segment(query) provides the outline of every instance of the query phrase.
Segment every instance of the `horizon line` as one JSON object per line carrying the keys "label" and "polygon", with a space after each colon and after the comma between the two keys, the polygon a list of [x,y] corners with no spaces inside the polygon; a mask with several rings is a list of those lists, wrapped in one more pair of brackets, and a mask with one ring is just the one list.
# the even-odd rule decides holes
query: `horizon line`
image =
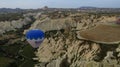
{"label": "horizon line", "polygon": [[[50,8],[57,8],[55,9],[59,8],[70,9],[74,9],[77,8],[75,9],[85,7],[98,8],[117,8],[115,9],[119,8],[120,8],[120,7],[101,7],[89,6],[82,6],[78,7],[47,7]],[[36,8],[28,8],[16,7],[12,8],[14,7],[0,7],[0,10],[2,8],[15,9],[41,9],[45,7],[44,5],[44,7]]]}

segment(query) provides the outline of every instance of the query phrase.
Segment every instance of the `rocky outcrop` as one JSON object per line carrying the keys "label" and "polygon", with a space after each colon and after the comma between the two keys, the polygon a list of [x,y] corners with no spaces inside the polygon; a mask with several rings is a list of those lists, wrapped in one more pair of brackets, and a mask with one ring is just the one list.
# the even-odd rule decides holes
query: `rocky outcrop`
{"label": "rocky outcrop", "polygon": [[[40,46],[38,50],[38,52],[36,52],[37,60],[41,63],[36,64],[35,67],[107,67],[120,66],[117,64],[119,61],[119,57],[118,56],[119,52],[117,53],[116,49],[119,51],[119,49],[117,49],[118,45],[109,45],[96,43],[92,41],[82,39],[78,39],[77,36],[76,32],[84,30],[89,29],[96,26],[97,25],[104,23],[108,23],[115,20],[115,16],[110,17],[106,16],[101,16],[99,17],[95,15],[88,16],[90,15],[84,14],[85,15],[79,14],[81,15],[75,15],[63,18],[55,19],[48,17],[44,19],[38,19],[31,25],[30,29],[40,29],[44,31],[46,37],[43,42]],[[110,51],[114,52],[109,54],[109,50]],[[114,60],[111,60],[111,56],[112,56]],[[108,63],[109,59],[111,61],[109,62]],[[23,32],[25,33],[27,30]],[[108,51],[108,55],[107,53]],[[108,58],[105,58],[106,57]]]}
{"label": "rocky outcrop", "polygon": [[36,20],[34,24],[32,25],[30,29],[40,29],[44,31],[44,32],[52,30],[57,30],[64,29],[68,27],[75,27],[75,23],[71,20],[71,18],[57,19],[53,19],[47,18],[43,20]]}
{"label": "rocky outcrop", "polygon": [[[37,53],[36,54],[37,57],[39,62],[42,62],[40,63],[35,67],[39,67],[42,63],[44,63],[46,64],[42,67],[46,66],[44,67],[99,67],[104,66],[102,67],[116,66],[114,67],[120,66],[116,64],[119,63],[119,55],[118,57],[119,50],[118,45],[111,45],[99,44],[94,42],[82,40],[78,40],[80,39],[76,38],[76,35],[74,31],[69,31],[69,33],[66,33],[66,31],[62,32],[64,31],[49,31],[49,34],[46,33],[46,37],[47,36],[44,41],[39,48]],[[118,54],[117,52],[118,50]]]}
{"label": "rocky outcrop", "polygon": [[30,24],[31,21],[33,21],[29,18],[27,17],[23,19],[20,19],[16,21],[15,20],[11,21],[0,22],[0,35],[6,32],[19,29],[28,24]]}
{"label": "rocky outcrop", "polygon": [[[115,21],[116,17],[114,16],[110,17],[106,16],[102,16],[98,17],[95,15],[90,15],[90,16],[86,14],[76,14],[78,15],[74,14],[76,15],[71,15],[67,17],[63,18],[52,19],[48,16],[44,17],[44,15],[40,15],[42,16],[39,18],[37,18],[37,19],[32,25],[30,29],[37,29],[35,28],[43,30],[44,32],[53,30],[57,30],[64,29],[70,27],[76,28],[76,30],[81,30],[79,31],[83,30],[88,29],[95,26],[100,24],[108,22],[106,23],[108,23],[112,21]],[[25,34],[27,30],[23,33]],[[55,15],[54,17],[56,17]]]}
{"label": "rocky outcrop", "polygon": [[[39,62],[46,62],[48,63],[46,67],[69,67],[80,66],[79,62],[83,60],[88,61],[93,59],[100,51],[101,50],[99,44],[86,42],[84,41],[77,40],[75,37],[76,37],[75,33],[69,32],[68,36],[59,31],[59,32],[55,34],[57,36],[52,36],[47,39],[46,37],[44,41],[45,42],[43,42],[38,50],[38,53],[36,55],[38,56]],[[53,34],[52,31],[51,34]],[[64,66],[61,66],[62,65]]]}

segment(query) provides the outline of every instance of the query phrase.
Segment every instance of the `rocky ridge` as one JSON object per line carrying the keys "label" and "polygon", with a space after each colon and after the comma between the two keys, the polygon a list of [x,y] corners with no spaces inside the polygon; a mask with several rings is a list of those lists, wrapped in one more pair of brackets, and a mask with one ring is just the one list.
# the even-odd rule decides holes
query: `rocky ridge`
{"label": "rocky ridge", "polygon": [[[99,17],[95,15],[90,15],[90,16],[86,14],[77,14],[73,15],[75,14],[71,15],[73,14],[69,15],[68,17],[62,18],[53,19],[47,16],[44,16],[44,15],[39,18],[37,18],[37,20],[31,25],[30,29],[40,29],[44,31],[44,32],[53,30],[57,30],[64,29],[70,27],[72,27],[76,29],[77,30],[83,30],[88,29],[97,25],[100,24],[108,22],[108,23],[112,21],[115,21],[116,20],[116,16],[108,17],[110,16],[103,16]],[[25,33],[27,30],[23,33],[25,34]],[[41,19],[42,18],[44,19]]]}
{"label": "rocky ridge", "polygon": [[11,21],[0,22],[0,34],[2,34],[8,31],[10,31],[22,28],[23,26],[29,24],[29,23],[31,20],[31,19],[27,17],[28,18],[22,19],[15,21],[14,20],[10,22]]}
{"label": "rocky ridge", "polygon": [[[115,21],[116,17],[114,16],[110,17],[108,16],[104,16],[98,17],[94,15],[89,16],[87,15],[79,15],[75,16],[73,15],[68,17],[60,19],[52,19],[48,17],[45,18],[47,19],[39,20],[39,19],[34,23],[33,24],[30,28],[31,29],[41,29],[45,32],[46,36],[45,40],[44,41],[39,48],[37,53],[36,54],[37,58],[36,58],[40,63],[35,65],[35,67],[118,67],[120,66],[119,63],[119,44],[113,45],[108,45],[97,43],[90,41],[78,39],[77,36],[76,32],[79,31],[85,30],[100,24],[103,23],[108,23],[112,21]],[[26,32],[25,30],[24,34]]]}

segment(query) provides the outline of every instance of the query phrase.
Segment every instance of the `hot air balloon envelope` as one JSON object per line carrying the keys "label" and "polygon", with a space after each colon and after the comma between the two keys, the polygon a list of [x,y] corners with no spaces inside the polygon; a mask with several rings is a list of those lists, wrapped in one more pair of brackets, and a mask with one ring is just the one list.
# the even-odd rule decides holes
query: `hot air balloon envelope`
{"label": "hot air balloon envelope", "polygon": [[29,30],[26,34],[26,38],[28,42],[29,44],[30,42],[30,45],[34,48],[38,48],[44,39],[44,32],[38,29],[32,29],[34,30]]}

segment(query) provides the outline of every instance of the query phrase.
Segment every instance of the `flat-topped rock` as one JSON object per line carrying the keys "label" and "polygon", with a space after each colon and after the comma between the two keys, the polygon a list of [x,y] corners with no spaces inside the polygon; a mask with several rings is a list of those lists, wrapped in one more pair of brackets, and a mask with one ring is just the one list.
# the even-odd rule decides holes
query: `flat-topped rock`
{"label": "flat-topped rock", "polygon": [[100,43],[111,44],[116,44],[120,42],[120,25],[105,25],[101,24],[93,28],[79,32],[78,34],[78,38],[81,39],[89,40],[92,41]]}

